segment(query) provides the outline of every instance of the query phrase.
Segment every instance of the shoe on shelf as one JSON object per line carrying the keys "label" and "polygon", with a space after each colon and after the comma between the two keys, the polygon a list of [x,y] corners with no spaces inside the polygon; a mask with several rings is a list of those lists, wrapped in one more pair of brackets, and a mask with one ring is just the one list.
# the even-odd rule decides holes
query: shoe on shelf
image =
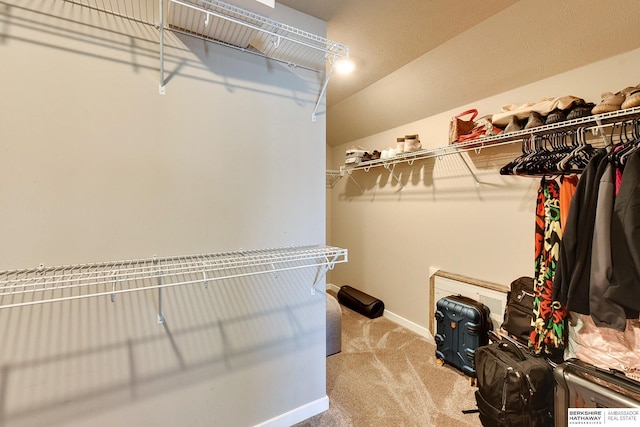
{"label": "shoe on shelf", "polygon": [[624,109],[640,106],[640,84],[633,88],[626,93],[626,97],[624,102],[622,103],[621,108]]}
{"label": "shoe on shelf", "polygon": [[555,109],[548,114],[546,118],[544,123],[545,125],[549,125],[555,123],[561,122],[566,120],[566,113],[564,110],[557,108],[559,109]]}
{"label": "shoe on shelf", "polygon": [[596,104],[591,102],[589,103],[583,103],[576,105],[571,109],[567,115],[566,119],[569,120],[585,117],[592,115],[592,111]]}
{"label": "shoe on shelf", "polygon": [[625,95],[621,92],[614,94],[611,92],[606,92],[601,95],[601,102],[592,109],[592,115],[600,114],[604,113],[611,112],[621,109],[621,105],[625,100]]}
{"label": "shoe on shelf", "polygon": [[380,159],[389,159],[395,157],[396,153],[396,150],[393,148],[389,148],[382,150],[382,151],[380,155]]}
{"label": "shoe on shelf", "polygon": [[413,134],[415,135],[406,135],[404,138],[404,150],[403,150],[405,153],[418,151],[422,149],[422,147],[418,134]]}
{"label": "shoe on shelf", "polygon": [[507,125],[504,130],[504,133],[506,133],[518,131],[522,130],[523,128],[521,121],[519,120],[517,116],[513,115],[510,119],[508,124]]}
{"label": "shoe on shelf", "polygon": [[527,122],[524,127],[524,129],[529,129],[537,127],[544,125],[544,119],[539,113],[535,112],[531,112],[528,118]]}

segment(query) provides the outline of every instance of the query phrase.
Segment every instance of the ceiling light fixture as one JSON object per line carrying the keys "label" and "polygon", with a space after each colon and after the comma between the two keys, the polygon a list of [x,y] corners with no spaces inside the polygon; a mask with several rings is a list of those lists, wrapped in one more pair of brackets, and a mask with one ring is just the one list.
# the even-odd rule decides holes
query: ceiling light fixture
{"label": "ceiling light fixture", "polygon": [[336,61],[335,66],[335,70],[340,74],[347,74],[352,73],[355,69],[355,63],[351,58],[347,57],[343,58],[341,58]]}

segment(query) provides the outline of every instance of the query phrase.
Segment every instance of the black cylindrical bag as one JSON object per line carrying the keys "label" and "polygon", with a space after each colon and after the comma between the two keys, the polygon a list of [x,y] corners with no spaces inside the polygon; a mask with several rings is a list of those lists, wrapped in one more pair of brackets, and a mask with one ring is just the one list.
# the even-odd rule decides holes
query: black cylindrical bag
{"label": "black cylindrical bag", "polygon": [[380,300],[374,297],[347,285],[341,287],[337,295],[339,302],[343,305],[371,319],[382,316],[384,311],[384,303]]}

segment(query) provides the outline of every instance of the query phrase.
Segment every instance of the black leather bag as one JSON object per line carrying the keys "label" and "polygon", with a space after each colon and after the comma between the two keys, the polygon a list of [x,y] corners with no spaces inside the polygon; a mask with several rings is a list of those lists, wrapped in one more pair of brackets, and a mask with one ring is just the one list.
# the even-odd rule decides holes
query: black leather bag
{"label": "black leather bag", "polygon": [[502,328],[521,343],[528,343],[532,329],[533,315],[534,291],[534,279],[530,277],[520,277],[512,282],[507,297],[507,301]]}
{"label": "black leather bag", "polygon": [[351,309],[372,319],[383,315],[384,311],[384,303],[380,300],[374,297],[347,285],[341,287],[337,294],[338,300],[341,304]]}
{"label": "black leather bag", "polygon": [[553,408],[554,388],[553,369],[546,359],[531,354],[513,341],[504,338],[476,350],[475,359],[478,389],[475,393],[481,424],[486,427],[553,427]]}

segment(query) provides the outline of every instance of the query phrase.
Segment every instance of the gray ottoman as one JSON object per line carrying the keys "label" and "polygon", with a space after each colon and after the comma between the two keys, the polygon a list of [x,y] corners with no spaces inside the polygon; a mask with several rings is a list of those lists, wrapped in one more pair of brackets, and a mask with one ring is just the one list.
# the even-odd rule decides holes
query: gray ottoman
{"label": "gray ottoman", "polygon": [[341,323],[342,313],[340,305],[337,299],[330,294],[326,293],[326,357],[341,351]]}

